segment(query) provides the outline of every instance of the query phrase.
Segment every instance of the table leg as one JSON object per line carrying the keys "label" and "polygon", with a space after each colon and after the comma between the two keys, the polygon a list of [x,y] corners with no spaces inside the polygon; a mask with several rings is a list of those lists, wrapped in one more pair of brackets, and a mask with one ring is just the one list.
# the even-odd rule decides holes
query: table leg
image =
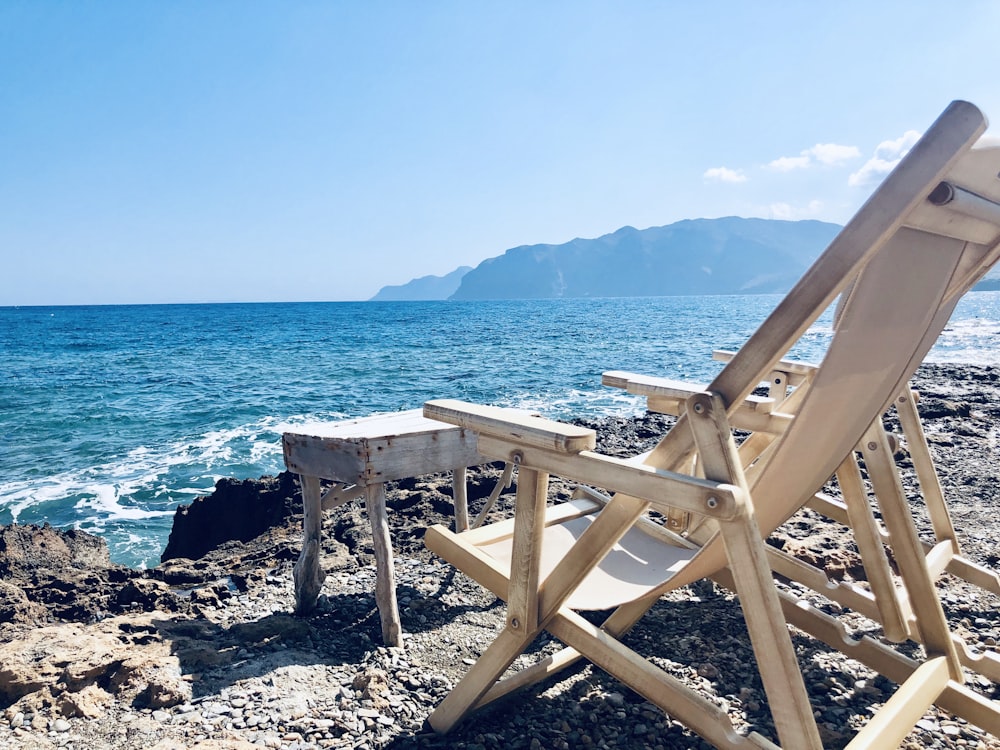
{"label": "table leg", "polygon": [[461,467],[453,469],[453,492],[454,508],[456,527],[456,532],[460,533],[469,529],[467,494],[466,467]]}
{"label": "table leg", "polygon": [[389,531],[384,485],[380,483],[366,486],[366,504],[373,535],[374,548],[376,559],[376,601],[380,614],[383,639],[385,644],[391,646],[402,646],[402,634],[395,589],[393,554]]}
{"label": "table leg", "polygon": [[321,496],[319,478],[310,476],[300,476],[300,481],[302,493],[304,518],[303,522],[304,536],[302,549],[293,570],[295,598],[295,613],[301,615],[309,614],[315,607],[326,575],[321,569],[320,562],[322,523]]}

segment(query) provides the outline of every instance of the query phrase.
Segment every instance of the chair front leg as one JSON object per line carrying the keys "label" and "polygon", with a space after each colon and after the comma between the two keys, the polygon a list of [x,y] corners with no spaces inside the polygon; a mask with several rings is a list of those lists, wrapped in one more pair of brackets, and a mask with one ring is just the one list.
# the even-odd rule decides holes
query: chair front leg
{"label": "chair front leg", "polygon": [[507,596],[508,612],[505,628],[481,656],[472,668],[429,717],[429,723],[437,732],[446,732],[474,708],[484,694],[493,686],[514,660],[534,639],[542,629],[538,615],[538,598],[544,517],[549,478],[547,473],[521,467],[518,474],[515,504],[513,545]]}

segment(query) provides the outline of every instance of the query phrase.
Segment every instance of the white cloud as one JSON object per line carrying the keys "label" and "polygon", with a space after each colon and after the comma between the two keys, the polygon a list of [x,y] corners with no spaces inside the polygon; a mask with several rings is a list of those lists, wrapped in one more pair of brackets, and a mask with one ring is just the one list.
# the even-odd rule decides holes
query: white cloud
{"label": "white cloud", "polygon": [[746,182],[748,179],[742,170],[735,170],[724,167],[711,168],[705,171],[703,178],[707,180],[715,180],[730,183],[739,183]]}
{"label": "white cloud", "polygon": [[810,158],[806,155],[795,157],[781,157],[769,163],[767,166],[775,171],[786,172],[798,169],[807,168],[810,164]]}
{"label": "white cloud", "polygon": [[921,134],[916,131],[911,130],[905,132],[902,136],[894,140],[883,141],[876,148],[872,157],[856,172],[850,175],[848,183],[851,187],[863,186],[873,183],[893,169],[918,140]]}
{"label": "white cloud", "polygon": [[851,159],[861,157],[861,152],[857,147],[831,143],[822,143],[801,151],[799,156],[789,157],[781,157],[770,162],[767,166],[774,171],[786,172],[798,169],[805,169],[818,164],[826,166],[838,166]]}
{"label": "white cloud", "polygon": [[861,156],[861,152],[857,147],[830,143],[825,144],[817,144],[808,150],[809,155],[824,165],[839,165],[850,160]]}

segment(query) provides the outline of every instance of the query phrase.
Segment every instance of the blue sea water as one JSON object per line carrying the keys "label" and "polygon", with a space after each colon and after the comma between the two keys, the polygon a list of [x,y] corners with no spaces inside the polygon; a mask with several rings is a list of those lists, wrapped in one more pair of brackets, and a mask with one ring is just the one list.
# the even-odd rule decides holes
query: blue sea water
{"label": "blue sea water", "polygon": [[[135,566],[157,564],[176,507],[210,491],[220,477],[250,478],[282,470],[281,431],[297,425],[417,407],[429,398],[446,397],[536,409],[553,418],[639,413],[642,401],[599,384],[603,370],[621,369],[707,382],[721,366],[710,358],[713,348],[738,348],[778,302],[778,296],[711,296],[518,301],[364,303],[313,303],[0,308],[0,523],[49,523],[104,535],[116,561]],[[929,359],[951,362],[1000,364],[1000,292],[977,292],[965,298]],[[831,334],[829,313],[807,333],[794,355],[807,360],[819,359]]]}

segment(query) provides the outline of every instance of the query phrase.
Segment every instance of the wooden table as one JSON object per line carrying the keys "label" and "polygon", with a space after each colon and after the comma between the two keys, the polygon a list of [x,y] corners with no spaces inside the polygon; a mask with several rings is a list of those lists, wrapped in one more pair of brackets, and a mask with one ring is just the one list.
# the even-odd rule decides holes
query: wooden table
{"label": "wooden table", "polygon": [[[364,495],[372,531],[376,563],[376,600],[380,614],[384,643],[394,646],[402,646],[401,627],[395,591],[393,556],[389,532],[384,482],[447,470],[453,471],[456,531],[468,529],[468,518],[465,473],[467,467],[488,462],[477,451],[475,434],[458,427],[428,419],[418,409],[353,420],[308,426],[308,431],[284,433],[282,438],[285,463],[289,470],[300,475],[304,510],[304,542],[294,573],[296,613],[305,615],[315,607],[325,576],[320,565],[322,512]],[[320,488],[320,478],[338,482],[323,495]]]}

